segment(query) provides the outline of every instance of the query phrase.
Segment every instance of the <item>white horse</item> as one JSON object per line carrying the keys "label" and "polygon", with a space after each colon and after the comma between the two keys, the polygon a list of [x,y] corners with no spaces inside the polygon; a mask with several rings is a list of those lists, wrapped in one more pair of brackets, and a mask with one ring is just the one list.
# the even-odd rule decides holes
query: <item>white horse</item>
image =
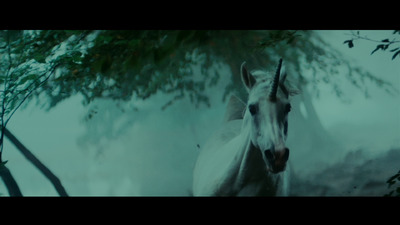
{"label": "white horse", "polygon": [[284,84],[287,75],[283,72],[280,80],[282,59],[280,59],[276,73],[273,79],[255,77],[255,73],[250,73],[246,68],[245,61],[241,66],[241,78],[249,94],[247,105],[233,95],[229,101],[223,127],[213,135],[211,139],[206,143],[199,154],[194,170],[193,179],[193,196],[264,196],[287,195],[288,187],[288,172],[286,167],[289,156],[289,150],[285,144],[288,128],[288,114],[291,108],[289,101],[289,92]]}

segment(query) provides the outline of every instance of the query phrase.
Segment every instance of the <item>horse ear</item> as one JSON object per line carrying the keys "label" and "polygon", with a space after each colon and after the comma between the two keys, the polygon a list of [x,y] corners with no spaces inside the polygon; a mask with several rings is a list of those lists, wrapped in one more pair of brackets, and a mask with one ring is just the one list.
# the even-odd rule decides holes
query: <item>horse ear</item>
{"label": "horse ear", "polygon": [[256,80],[252,74],[247,70],[246,66],[246,62],[243,62],[241,66],[241,76],[243,84],[244,84],[248,91],[253,87],[256,82]]}

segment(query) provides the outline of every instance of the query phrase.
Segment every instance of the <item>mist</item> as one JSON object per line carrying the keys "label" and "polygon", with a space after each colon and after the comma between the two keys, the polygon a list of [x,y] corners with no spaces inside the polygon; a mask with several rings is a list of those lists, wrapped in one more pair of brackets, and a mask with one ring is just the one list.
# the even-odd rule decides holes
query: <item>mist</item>
{"label": "mist", "polygon": [[[204,92],[210,97],[210,108],[204,105],[194,106],[188,97],[175,102],[164,110],[161,107],[175,96],[158,93],[145,100],[132,98],[129,102],[118,102],[110,100],[96,100],[86,106],[82,104],[83,96],[77,95],[70,98],[48,111],[32,102],[25,108],[17,110],[7,128],[44,163],[61,181],[70,196],[191,196],[192,173],[200,148],[220,125],[223,119],[227,102],[223,102],[223,90],[228,83],[232,72],[226,66],[216,66],[221,76],[216,86],[206,88]],[[295,137],[303,129],[296,121],[296,114],[306,116],[301,104],[291,112],[288,141],[291,151],[290,159],[293,176],[293,184],[300,186],[291,188],[292,195],[320,196],[361,195],[372,195],[381,196],[387,192],[386,180],[400,169],[400,93],[389,94],[372,83],[367,83],[368,97],[350,84],[344,78],[340,82],[344,91],[344,97],[340,99],[328,84],[317,83],[321,91],[317,97],[309,88],[310,98],[322,126],[328,135],[329,141],[319,143],[310,148],[311,139],[308,143]],[[324,39],[353,63],[358,65],[375,75],[392,83],[400,92],[400,69],[399,58],[392,59],[386,52],[378,52],[370,54],[374,47],[374,43],[357,41],[357,46],[351,49],[343,43],[348,37],[348,31],[318,31]],[[19,185],[24,196],[58,196],[52,184],[32,165],[24,158],[14,146],[6,139],[4,145],[3,158],[9,161],[7,165]],[[380,31],[364,31],[369,35],[383,39],[387,33]],[[337,172],[330,178],[326,176],[327,171],[334,171],[338,168],[347,168],[343,173]],[[5,185],[0,182],[0,196],[8,196]],[[294,102],[299,101],[301,94],[292,98]],[[90,119],[87,112],[92,112]],[[319,154],[315,149],[321,149]]]}

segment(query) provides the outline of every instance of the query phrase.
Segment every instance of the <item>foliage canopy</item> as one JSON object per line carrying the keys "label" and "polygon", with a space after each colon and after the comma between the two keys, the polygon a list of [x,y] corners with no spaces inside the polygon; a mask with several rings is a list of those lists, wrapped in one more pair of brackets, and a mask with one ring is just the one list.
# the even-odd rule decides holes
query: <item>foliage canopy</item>
{"label": "foliage canopy", "polygon": [[[339,74],[337,67],[344,64],[349,68],[348,80],[361,89],[366,89],[361,84],[367,78],[390,91],[390,84],[360,68],[354,67],[345,61],[340,54],[326,43],[313,31],[300,31],[278,30],[274,31],[248,30],[104,30],[100,31],[86,30],[36,30],[32,31],[3,31],[1,35],[0,46],[4,46],[1,54],[3,58],[0,68],[3,75],[1,81],[16,79],[17,85],[39,83],[49,78],[42,86],[35,85],[34,96],[45,95],[48,100],[43,103],[49,109],[71,96],[79,93],[84,96],[84,105],[101,98],[126,101],[132,98],[146,99],[157,92],[170,93],[176,95],[163,108],[188,95],[194,104],[210,104],[208,97],[202,92],[206,87],[216,84],[220,78],[218,71],[210,68],[223,64],[229,65],[232,73],[231,80],[225,91],[225,97],[233,91],[242,92],[239,86],[239,66],[244,60],[254,68],[274,68],[278,58],[283,57],[286,63],[291,65],[297,73],[293,75],[300,86],[312,83],[317,90],[317,82],[330,83],[337,94],[341,94],[341,87],[332,77]],[[194,65],[200,66],[200,72],[193,70]],[[197,72],[201,79],[192,79]],[[20,89],[21,93],[29,91],[25,88]],[[3,60],[10,55],[13,60]],[[12,71],[7,78],[7,70]]]}

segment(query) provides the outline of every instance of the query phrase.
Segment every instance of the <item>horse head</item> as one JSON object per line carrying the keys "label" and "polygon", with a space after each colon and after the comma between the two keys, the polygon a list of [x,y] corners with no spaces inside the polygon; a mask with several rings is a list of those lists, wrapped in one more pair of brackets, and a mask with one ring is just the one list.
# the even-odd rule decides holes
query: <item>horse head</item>
{"label": "horse head", "polygon": [[251,145],[261,151],[265,162],[267,170],[276,173],[282,172],[285,168],[289,157],[289,148],[285,145],[288,129],[288,115],[291,109],[289,98],[289,93],[284,83],[287,75],[285,71],[281,72],[282,62],[280,58],[274,77],[270,79],[263,78],[258,80],[252,73],[247,70],[245,61],[241,66],[241,76],[243,83],[249,94],[244,116],[244,124],[249,130]]}

